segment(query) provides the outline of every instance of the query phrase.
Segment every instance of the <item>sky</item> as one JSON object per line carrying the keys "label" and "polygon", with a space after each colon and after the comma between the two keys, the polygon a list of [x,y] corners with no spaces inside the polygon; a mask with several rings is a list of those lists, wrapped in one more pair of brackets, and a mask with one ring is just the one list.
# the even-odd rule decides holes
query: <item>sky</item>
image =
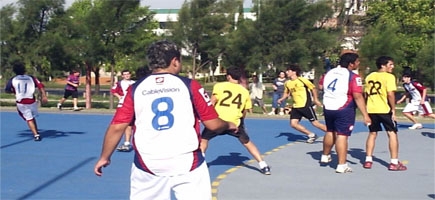
{"label": "sky", "polygon": [[[184,0],[141,0],[141,5],[144,6],[150,6],[151,9],[176,9],[181,8],[181,7],[184,2]],[[2,7],[8,4],[13,3],[15,3],[19,0],[0,0],[0,7]],[[244,0],[244,6],[245,8],[252,7],[252,0]],[[72,3],[76,0],[65,0],[66,4],[66,8],[72,5]]]}

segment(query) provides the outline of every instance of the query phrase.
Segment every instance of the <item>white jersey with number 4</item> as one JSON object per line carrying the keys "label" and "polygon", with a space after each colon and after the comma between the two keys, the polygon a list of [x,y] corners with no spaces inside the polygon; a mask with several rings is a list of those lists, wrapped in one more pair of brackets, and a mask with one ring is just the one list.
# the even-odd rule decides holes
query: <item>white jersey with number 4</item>
{"label": "white jersey with number 4", "polygon": [[332,69],[325,75],[323,83],[324,93],[323,98],[323,102],[325,109],[330,110],[340,110],[346,108],[351,108],[355,109],[356,105],[353,99],[352,93],[357,92],[362,94],[362,82],[360,76],[354,73],[346,68],[337,67],[337,68]]}

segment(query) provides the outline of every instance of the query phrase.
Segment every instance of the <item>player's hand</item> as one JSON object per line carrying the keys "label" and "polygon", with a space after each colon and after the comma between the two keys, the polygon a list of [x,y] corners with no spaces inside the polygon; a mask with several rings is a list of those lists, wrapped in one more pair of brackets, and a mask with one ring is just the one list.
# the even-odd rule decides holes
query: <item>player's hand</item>
{"label": "player's hand", "polygon": [[45,104],[48,102],[48,98],[45,96],[41,98],[42,103]]}
{"label": "player's hand", "polygon": [[366,127],[367,125],[367,127],[371,125],[372,121],[371,123],[371,120],[369,116],[365,116],[364,119],[364,123]]}
{"label": "player's hand", "polygon": [[317,106],[322,107],[323,107],[322,103],[320,101],[316,100],[314,102]]}
{"label": "player's hand", "polygon": [[110,165],[110,160],[107,160],[101,159],[95,164],[94,169],[94,173],[98,176],[102,176],[103,173],[102,170],[103,167],[108,167],[106,166]]}
{"label": "player's hand", "polygon": [[238,132],[238,127],[235,123],[231,122],[228,122],[229,128],[227,129],[235,133]]}

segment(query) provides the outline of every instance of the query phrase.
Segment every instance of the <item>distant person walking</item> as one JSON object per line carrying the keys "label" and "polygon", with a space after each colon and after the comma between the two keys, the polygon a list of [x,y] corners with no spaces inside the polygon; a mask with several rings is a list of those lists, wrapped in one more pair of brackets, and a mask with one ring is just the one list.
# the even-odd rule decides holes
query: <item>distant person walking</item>
{"label": "distant person walking", "polygon": [[62,97],[57,105],[58,110],[62,110],[62,106],[65,101],[71,96],[73,99],[73,109],[74,111],[78,111],[80,110],[78,107],[78,88],[80,84],[80,72],[79,72],[76,70],[72,70],[67,78],[67,81],[65,87],[64,96]]}
{"label": "distant person walking", "polygon": [[367,110],[372,123],[369,127],[370,132],[367,138],[366,145],[366,158],[363,167],[371,170],[373,162],[373,155],[375,146],[375,142],[378,132],[382,130],[381,124],[383,125],[388,135],[391,161],[387,170],[394,171],[400,171],[407,170],[407,167],[402,164],[398,159],[399,151],[399,144],[397,132],[398,132],[396,120],[395,93],[397,89],[396,84],[396,77],[392,74],[394,67],[394,63],[393,58],[386,56],[382,56],[376,59],[376,64],[378,71],[370,73],[365,79],[365,92],[367,96]]}
{"label": "distant person walking", "polygon": [[[131,79],[131,74],[129,70],[126,69],[121,71],[122,80],[119,81],[115,83],[115,84],[111,89],[112,94],[116,97],[118,98],[118,104],[117,108],[122,107],[124,100],[128,87],[134,83],[136,82],[132,80]],[[124,143],[117,148],[118,151],[129,152],[131,149],[131,144],[130,144],[132,133],[132,128],[133,122],[131,125],[126,128],[124,136]]]}
{"label": "distant person walking", "polygon": [[405,107],[402,112],[403,112],[404,116],[413,122],[413,125],[408,129],[420,129],[424,126],[416,120],[413,113],[418,111],[418,114],[422,114],[423,116],[428,117],[435,118],[435,114],[432,113],[432,109],[427,99],[427,88],[420,83],[416,81],[412,81],[412,78],[410,74],[405,74],[402,76],[403,86],[405,92],[401,99],[397,101],[397,104],[401,104],[407,97],[411,98],[409,103],[407,103]]}
{"label": "distant person walking", "polygon": [[352,133],[355,122],[356,112],[356,107],[358,107],[364,118],[364,124],[369,125],[371,121],[366,110],[365,101],[363,94],[363,90],[361,77],[351,71],[358,69],[360,62],[356,53],[345,53],[340,58],[340,66],[333,69],[326,73],[322,82],[323,91],[324,115],[327,130],[323,140],[323,152],[320,161],[321,164],[326,164],[332,161],[331,156],[331,149],[335,144],[335,147],[338,159],[338,164],[336,168],[336,173],[345,173],[352,172],[352,169],[347,165],[348,139]]}
{"label": "distant person walking", "polygon": [[24,64],[20,62],[15,62],[13,65],[13,70],[16,75],[9,80],[6,85],[5,92],[10,93],[14,93],[16,98],[16,103],[18,114],[26,121],[29,128],[33,134],[34,141],[41,141],[41,136],[38,131],[37,123],[35,118],[38,114],[38,107],[37,102],[35,96],[35,88],[39,88],[38,89],[42,98],[42,103],[47,103],[47,99],[46,92],[42,83],[36,78],[30,75],[26,75],[25,72],[26,72]]}

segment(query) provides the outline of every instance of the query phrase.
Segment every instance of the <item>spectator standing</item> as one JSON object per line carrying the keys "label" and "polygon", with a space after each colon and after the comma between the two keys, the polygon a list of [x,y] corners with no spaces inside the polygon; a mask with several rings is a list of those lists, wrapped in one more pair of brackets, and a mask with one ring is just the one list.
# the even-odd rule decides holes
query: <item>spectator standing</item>
{"label": "spectator standing", "polygon": [[14,93],[16,98],[16,104],[18,113],[26,122],[33,135],[34,141],[41,141],[41,136],[38,131],[38,125],[37,127],[36,117],[38,114],[38,107],[37,102],[35,96],[35,88],[39,88],[38,89],[42,98],[42,103],[47,103],[47,98],[44,86],[38,79],[30,75],[26,75],[25,72],[26,72],[24,64],[20,62],[15,62],[13,65],[13,70],[16,75],[10,79],[7,83],[5,88],[5,92],[10,93]]}
{"label": "spectator standing", "polygon": [[[254,75],[253,74],[252,79],[253,82],[249,84],[249,89],[251,101],[252,101],[253,105],[258,104],[258,106],[262,108],[263,112],[263,114],[267,114],[267,110],[264,103],[263,98],[264,91],[266,90],[266,89],[262,82],[260,82],[257,76],[258,75]],[[252,108],[250,111],[251,111],[252,114]]]}
{"label": "spectator standing", "polygon": [[180,48],[174,43],[164,40],[152,43],[147,50],[148,66],[153,70],[152,74],[138,81],[128,88],[122,107],[118,108],[106,132],[100,157],[94,167],[94,173],[98,176],[102,176],[102,168],[108,166],[111,162],[110,158],[121,138],[125,129],[135,119],[135,132],[132,140],[135,154],[134,161],[131,168],[130,183],[130,199],[171,199],[171,193],[174,193],[176,199],[211,200],[211,183],[208,168],[200,148],[200,121],[207,128],[213,131],[218,132],[237,128],[234,123],[224,121],[220,119],[203,87],[197,81],[178,75],[182,68]]}
{"label": "spectator standing", "polygon": [[365,92],[367,96],[367,110],[372,123],[369,127],[369,134],[366,143],[366,158],[363,167],[371,170],[373,162],[373,154],[377,133],[382,130],[381,124],[383,125],[388,135],[391,161],[387,170],[394,171],[400,171],[407,170],[407,167],[402,164],[398,159],[399,149],[399,144],[397,132],[398,132],[396,120],[395,93],[397,88],[396,83],[396,77],[392,74],[394,67],[394,63],[393,58],[386,56],[381,56],[375,60],[378,71],[370,73],[365,80]]}
{"label": "spectator standing", "polygon": [[279,103],[278,104],[278,99],[280,99],[283,95],[284,91],[284,87],[285,83],[287,80],[286,75],[284,71],[280,71],[278,77],[274,79],[272,87],[273,87],[274,93],[273,91],[272,102],[272,109],[270,113],[267,114],[271,115],[275,115],[276,113],[276,109],[280,108],[279,109],[279,115],[284,115],[285,102]]}

